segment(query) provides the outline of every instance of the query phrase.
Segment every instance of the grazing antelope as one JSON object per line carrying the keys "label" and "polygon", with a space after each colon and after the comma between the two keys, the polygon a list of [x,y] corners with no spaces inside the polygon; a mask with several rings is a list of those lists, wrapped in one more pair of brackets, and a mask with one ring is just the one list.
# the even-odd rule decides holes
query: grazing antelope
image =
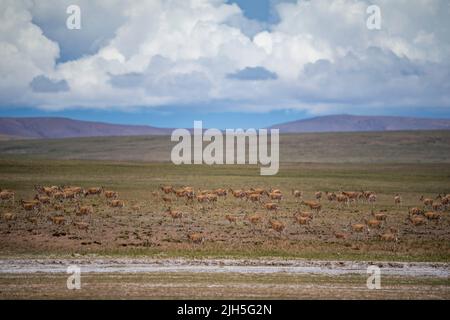
{"label": "grazing antelope", "polygon": [[118,192],[110,190],[106,190],[105,189],[104,194],[107,199],[117,199],[119,197]]}
{"label": "grazing antelope", "polygon": [[310,221],[311,223],[312,218],[304,216],[294,215],[294,218],[297,223],[301,225],[309,225]]}
{"label": "grazing antelope", "polygon": [[420,215],[424,214],[424,210],[421,209],[416,207],[414,207],[409,209],[409,214],[410,216],[415,215]]}
{"label": "grazing antelope", "polygon": [[342,194],[343,195],[347,197],[348,205],[351,202],[356,202],[359,197],[362,194],[358,192],[349,192],[343,191]]}
{"label": "grazing antelope", "polygon": [[136,204],[132,206],[131,209],[135,212],[137,212],[141,210],[141,208],[139,204]]}
{"label": "grazing antelope", "polygon": [[313,215],[312,212],[305,212],[301,211],[297,214],[301,217],[310,218],[308,219],[313,219]]}
{"label": "grazing antelope", "polygon": [[218,196],[224,197],[227,196],[228,193],[226,189],[222,189],[220,188],[215,190],[212,192]]}
{"label": "grazing antelope", "polygon": [[58,191],[52,194],[53,199],[57,200],[61,200],[65,199],[65,193],[60,191]]}
{"label": "grazing antelope", "polygon": [[338,202],[340,205],[345,204],[348,206],[349,206],[349,200],[348,196],[347,196],[343,194],[338,194],[336,198]]}
{"label": "grazing antelope", "polygon": [[236,216],[227,214],[225,217],[227,221],[228,220],[230,224],[232,223],[236,224],[237,222],[237,218]]}
{"label": "grazing antelope", "polygon": [[218,198],[219,197],[215,194],[209,193],[206,195],[208,202],[217,202]]}
{"label": "grazing antelope", "polygon": [[181,219],[183,215],[184,214],[180,211],[177,211],[173,210],[169,207],[166,211],[166,213],[170,215],[175,222],[175,219]]}
{"label": "grazing antelope", "polygon": [[281,234],[285,228],[285,224],[283,222],[276,220],[269,219],[270,228],[271,228],[276,231],[281,235]]}
{"label": "grazing antelope", "polygon": [[72,200],[76,198],[77,196],[77,194],[75,192],[71,191],[67,191],[69,190],[63,192],[64,196],[64,199],[72,199]]}
{"label": "grazing antelope", "polygon": [[438,220],[442,217],[441,216],[439,213],[435,212],[425,212],[424,214],[425,218],[427,218],[429,220]]}
{"label": "grazing antelope", "polygon": [[54,192],[58,191],[59,188],[55,186],[53,187],[44,187],[39,185],[35,185],[34,188],[39,194],[46,194],[47,196],[51,196]]}
{"label": "grazing antelope", "polygon": [[264,206],[266,210],[273,211],[277,211],[278,209],[278,205],[275,203],[265,203]]}
{"label": "grazing antelope", "polygon": [[396,206],[400,207],[401,205],[402,200],[400,195],[398,194],[396,194],[394,198],[394,202]]}
{"label": "grazing antelope", "polygon": [[261,194],[257,193],[252,193],[247,196],[247,200],[249,200],[253,202],[260,202],[261,200]]}
{"label": "grazing antelope", "polygon": [[371,220],[366,220],[366,223],[368,227],[368,231],[370,232],[370,228],[380,228],[382,224],[382,221],[381,220],[373,219],[369,219]]}
{"label": "grazing antelope", "polygon": [[334,234],[337,239],[344,239],[344,240],[348,238],[350,236],[346,233],[340,232],[335,232]]}
{"label": "grazing antelope", "polygon": [[321,208],[322,207],[320,203],[313,201],[301,201],[301,204],[304,205],[308,206],[311,210],[316,210],[314,211],[320,212]]}
{"label": "grazing antelope", "polygon": [[2,216],[4,220],[9,221],[14,220],[16,219],[16,215],[14,213],[6,212],[8,213],[4,213]]}
{"label": "grazing antelope", "polygon": [[[93,195],[100,195],[103,191],[103,187],[91,187],[93,188],[89,188],[85,191],[84,195],[86,196]],[[72,192],[75,192],[73,189]]]}
{"label": "grazing antelope", "polygon": [[418,216],[410,216],[409,219],[411,223],[415,226],[418,226],[426,224],[426,219],[422,217]]}
{"label": "grazing antelope", "polygon": [[241,199],[245,197],[246,197],[246,193],[242,190],[238,190],[234,191],[234,190],[230,188],[229,191],[232,193],[235,198]]}
{"label": "grazing antelope", "polygon": [[177,189],[179,190],[174,190],[173,193],[175,193],[176,196],[180,198],[185,196],[185,195],[187,191],[184,189]]}
{"label": "grazing antelope", "polygon": [[448,206],[450,202],[450,198],[449,196],[443,197],[441,195],[440,201],[441,199],[441,203],[445,209],[446,207],[447,209],[447,205]]}
{"label": "grazing antelope", "polygon": [[36,195],[34,198],[34,200],[36,200],[40,202],[42,204],[49,204],[50,202],[50,198],[48,196]]}
{"label": "grazing antelope", "polygon": [[[351,228],[353,232],[358,234],[365,233],[366,229],[366,225],[364,224],[360,224],[356,223],[358,224],[353,224],[352,223]],[[358,237],[359,239],[359,236]]]}
{"label": "grazing antelope", "polygon": [[13,191],[9,190],[1,190],[0,193],[0,200],[3,201],[9,201],[14,204],[15,194]]}
{"label": "grazing antelope", "polygon": [[270,193],[269,194],[269,198],[272,200],[276,200],[281,201],[283,197],[281,193],[276,192],[272,192]]}
{"label": "grazing antelope", "polygon": [[254,214],[252,215],[247,215],[246,218],[248,221],[254,225],[258,224],[262,219],[262,216],[258,214]]}
{"label": "grazing antelope", "polygon": [[375,217],[376,220],[381,221],[385,221],[387,219],[387,215],[383,213],[374,213],[373,210],[371,214]]}
{"label": "grazing antelope", "polygon": [[426,207],[431,207],[433,204],[433,199],[429,198],[424,198],[423,194],[420,198],[420,202],[421,200]]}
{"label": "grazing antelope", "polygon": [[40,202],[36,200],[27,201],[23,200],[21,200],[21,203],[24,210],[29,211],[37,211],[40,207]]}
{"label": "grazing antelope", "polygon": [[251,193],[256,194],[261,194],[259,195],[267,194],[267,191],[265,189],[261,188],[251,188],[250,191],[251,189]]}
{"label": "grazing antelope", "polygon": [[78,204],[76,215],[79,216],[93,214],[94,211],[92,206],[79,206]]}
{"label": "grazing antelope", "polygon": [[52,222],[53,224],[60,225],[64,225],[66,220],[64,216],[59,216],[60,215],[56,216],[49,217],[49,218]]}
{"label": "grazing antelope", "polygon": [[110,206],[114,208],[124,208],[125,206],[125,204],[123,200],[119,200],[115,199],[116,200],[111,200],[109,203]]}
{"label": "grazing antelope", "polygon": [[360,233],[364,232],[366,228],[365,224],[352,224],[351,227],[354,232]]}
{"label": "grazing antelope", "polygon": [[433,203],[432,208],[435,211],[443,211],[444,209],[444,205],[441,203]]}
{"label": "grazing antelope", "polygon": [[71,186],[64,186],[64,187],[60,189],[64,192],[68,192],[73,193],[77,196],[83,195],[85,192],[81,187]]}
{"label": "grazing antelope", "polygon": [[203,203],[208,201],[208,197],[205,195],[197,195],[196,198],[199,203]]}
{"label": "grazing antelope", "polygon": [[336,200],[337,198],[336,194],[333,192],[329,193],[331,192],[326,192],[326,196],[328,201],[330,202]]}
{"label": "grazing antelope", "polygon": [[160,189],[166,194],[172,193],[173,191],[173,187],[171,186],[161,186]]}
{"label": "grazing antelope", "polygon": [[57,211],[59,211],[63,210],[64,207],[63,206],[61,203],[56,203],[54,204],[53,205],[53,209]]}
{"label": "grazing antelope", "polygon": [[170,203],[172,200],[170,197],[164,196],[162,198],[163,202],[168,203]]}
{"label": "grazing antelope", "polygon": [[189,234],[188,235],[188,239],[194,243],[199,244],[204,242],[204,238],[202,234],[198,233],[191,233]]}
{"label": "grazing antelope", "polygon": [[380,235],[380,240],[385,241],[392,242],[396,242],[398,241],[398,237],[397,233],[391,232],[387,232],[385,233]]}

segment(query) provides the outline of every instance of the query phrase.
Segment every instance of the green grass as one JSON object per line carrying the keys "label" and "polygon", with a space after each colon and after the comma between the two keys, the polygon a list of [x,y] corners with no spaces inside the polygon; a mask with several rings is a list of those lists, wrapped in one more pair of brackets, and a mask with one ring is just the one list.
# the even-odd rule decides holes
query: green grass
{"label": "green grass", "polygon": [[[450,163],[450,131],[403,131],[399,132],[332,133],[310,133],[281,135],[280,142],[280,162],[353,163]],[[170,149],[177,143],[171,142],[169,136],[139,136],[137,137],[106,137],[40,140],[22,140],[0,141],[0,158],[67,159],[139,161],[150,162],[170,162]]]}
{"label": "green grass", "polygon": [[[19,212],[20,221],[10,230],[7,224],[0,224],[0,256],[49,256],[53,254],[62,256],[99,254],[108,256],[199,257],[221,257],[254,258],[263,257],[348,260],[450,261],[450,220],[447,212],[438,225],[431,224],[421,229],[414,229],[405,223],[408,206],[420,206],[419,195],[434,196],[439,193],[450,193],[450,166],[446,164],[352,164],[288,163],[282,164],[279,175],[267,177],[260,176],[257,167],[239,166],[179,166],[163,163],[64,160],[10,159],[0,161],[0,187],[16,190],[18,199],[32,198],[34,185],[78,185],[83,187],[102,186],[119,191],[121,198],[130,203],[141,203],[142,211],[138,214],[125,210],[111,213],[103,200],[94,198],[82,201],[96,205],[96,213],[93,218],[98,227],[82,237],[103,242],[102,246],[81,246],[79,241],[65,242],[50,235],[57,229],[45,220],[36,228],[38,235],[33,238],[26,230],[31,227],[25,223],[25,213]],[[241,215],[264,210],[244,201],[237,201],[229,198],[205,209],[206,213],[201,213],[201,206],[175,202],[172,206],[186,212],[186,218],[181,226],[167,218],[163,213],[165,206],[159,199],[150,196],[161,184],[190,185],[198,189],[209,189],[221,187],[246,188],[259,186],[281,188],[287,196],[276,218],[288,224],[288,229],[281,238],[267,228],[265,222],[254,231],[241,217],[238,226],[229,226],[223,216],[228,212]],[[380,242],[373,233],[370,239],[360,240],[354,237],[348,241],[337,241],[333,236],[333,230],[344,228],[351,222],[361,222],[370,216],[370,206],[362,203],[355,208],[338,209],[324,201],[324,212],[315,221],[310,235],[303,228],[292,225],[290,216],[300,207],[290,195],[292,188],[304,190],[306,199],[311,199],[316,190],[372,190],[378,193],[377,210],[388,210],[388,224],[402,229],[401,242],[397,245]],[[186,234],[192,230],[206,232],[209,238],[202,246],[188,244]],[[130,234],[137,232],[150,243],[149,247],[132,245],[134,241]],[[403,208],[394,208],[392,197],[396,192],[403,196]],[[101,224],[105,224],[104,229],[113,234],[109,240],[103,240]],[[67,214],[74,219],[74,205],[69,203]],[[10,210],[6,204],[2,204],[0,211]],[[68,226],[64,228],[70,235],[74,231]],[[144,236],[145,230],[150,230],[152,235]],[[121,239],[130,246],[121,246]]]}
{"label": "green grass", "polygon": [[[19,209],[0,203],[0,213],[16,210],[20,218],[16,224],[0,223],[0,256],[26,255],[43,256],[49,255],[96,254],[120,256],[249,257],[367,260],[450,261],[450,217],[446,211],[438,225],[431,223],[423,228],[412,228],[406,221],[408,207],[421,205],[419,196],[434,197],[440,193],[450,193],[450,131],[425,132],[333,133],[281,135],[280,170],[276,176],[260,176],[259,166],[227,165],[216,166],[196,165],[175,166],[169,162],[170,149],[174,144],[165,136],[91,138],[47,140],[0,141],[0,188],[16,190],[16,199],[30,199],[34,194],[33,185],[75,185],[83,187],[101,186],[118,191],[127,204],[127,208],[118,212],[111,210],[102,199],[87,199],[82,201],[96,206],[96,213],[93,218],[96,227],[83,237],[90,241],[103,241],[102,246],[81,246],[79,242],[50,237],[57,228],[43,218],[37,228],[26,223],[26,214]],[[303,190],[305,199],[313,199],[315,191],[371,190],[379,195],[375,210],[386,210],[389,217],[387,226],[396,226],[402,230],[401,239],[398,245],[381,243],[374,234],[363,240],[354,237],[347,241],[336,241],[332,232],[344,229],[351,223],[361,222],[370,217],[371,206],[362,203],[356,207],[340,209],[324,200],[324,212],[316,219],[310,231],[292,224],[292,214],[301,208],[290,194],[291,189]],[[164,184],[178,186],[189,185],[197,189],[265,187],[282,189],[286,197],[276,218],[287,224],[287,230],[281,238],[267,228],[268,215],[261,207],[229,198],[213,206],[187,205],[182,201],[173,202],[172,207],[184,211],[186,218],[181,225],[172,221],[163,213],[167,205],[151,194]],[[256,212],[265,214],[264,224],[253,230],[243,219],[243,214]],[[201,246],[189,245],[185,236],[192,231],[205,232],[209,239]],[[238,226],[229,226],[223,216],[228,213],[239,215]],[[66,203],[65,213],[69,219],[77,219],[74,215],[75,204]],[[402,194],[403,208],[395,208],[392,197],[397,193]],[[134,246],[133,231],[149,245]],[[129,206],[136,203],[142,206],[141,213],[130,212]],[[67,225],[64,230],[73,236],[73,230]],[[50,208],[43,216],[54,214]],[[35,228],[36,234],[26,232]]]}

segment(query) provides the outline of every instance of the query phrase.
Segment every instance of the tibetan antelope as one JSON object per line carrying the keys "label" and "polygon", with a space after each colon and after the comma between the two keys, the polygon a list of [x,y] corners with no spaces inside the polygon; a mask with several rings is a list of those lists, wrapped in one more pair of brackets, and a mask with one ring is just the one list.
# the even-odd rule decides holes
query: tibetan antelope
{"label": "tibetan antelope", "polygon": [[394,202],[396,206],[400,207],[401,205],[402,200],[400,195],[398,194],[397,193],[394,197]]}
{"label": "tibetan antelope", "polygon": [[109,205],[114,208],[124,208],[125,206],[125,204],[123,200],[119,200],[115,199],[109,202]]}
{"label": "tibetan antelope", "polygon": [[227,214],[225,217],[227,221],[228,220],[230,224],[232,223],[236,224],[237,222],[237,218],[236,216]]}
{"label": "tibetan antelope", "polygon": [[269,219],[270,228],[271,228],[276,231],[281,235],[281,234],[285,228],[285,224],[283,222],[276,220]]}
{"label": "tibetan antelope", "polygon": [[321,204],[315,201],[301,201],[301,204],[304,205],[308,206],[311,210],[316,210],[314,211],[320,212],[321,208],[322,208]]}
{"label": "tibetan antelope", "polygon": [[13,191],[9,190],[1,190],[0,193],[0,200],[3,201],[8,201],[14,204],[15,194]]}
{"label": "tibetan antelope", "polygon": [[422,201],[425,207],[431,207],[433,204],[433,199],[429,198],[424,198],[423,194],[420,198],[420,201]]}
{"label": "tibetan antelope", "polygon": [[166,213],[170,215],[173,220],[174,222],[175,220],[176,219],[181,219],[183,215],[184,214],[180,211],[173,210],[169,207],[166,211]]}
{"label": "tibetan antelope", "polygon": [[322,197],[322,192],[320,191],[316,192],[315,193],[315,197],[317,201],[320,201]]}
{"label": "tibetan antelope", "polygon": [[188,234],[188,239],[192,242],[196,244],[199,244],[204,242],[204,238],[202,234],[198,233],[192,233]]}

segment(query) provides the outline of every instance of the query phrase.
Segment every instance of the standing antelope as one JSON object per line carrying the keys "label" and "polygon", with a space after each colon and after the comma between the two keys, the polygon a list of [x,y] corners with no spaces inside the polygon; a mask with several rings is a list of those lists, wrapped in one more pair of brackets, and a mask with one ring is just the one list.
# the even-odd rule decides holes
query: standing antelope
{"label": "standing antelope", "polygon": [[227,221],[228,220],[230,224],[232,223],[236,224],[237,222],[237,218],[236,216],[227,214],[225,217]]}
{"label": "standing antelope", "polygon": [[372,206],[373,207],[377,199],[377,198],[376,194],[372,193],[371,193],[368,198],[369,205],[370,203]]}
{"label": "standing antelope", "polygon": [[3,201],[11,201],[9,202],[14,203],[15,195],[16,194],[12,191],[8,190],[1,190],[0,193],[0,200]]}
{"label": "standing antelope", "polygon": [[320,191],[316,192],[315,191],[315,196],[316,200],[320,201],[322,197],[322,192]]}
{"label": "standing antelope", "polygon": [[423,194],[420,198],[420,201],[422,201],[425,207],[431,207],[433,204],[433,199],[429,198],[424,198]]}
{"label": "standing antelope", "polygon": [[270,226],[272,229],[276,231],[281,235],[281,234],[285,228],[285,224],[283,222],[276,220],[271,220],[273,219],[269,220]]}
{"label": "standing antelope", "polygon": [[177,211],[173,210],[169,207],[166,211],[166,213],[168,213],[172,218],[174,222],[175,220],[176,219],[181,219],[183,215],[184,214],[180,211]]}
{"label": "standing antelope", "polygon": [[396,194],[394,198],[395,205],[399,207],[401,206],[401,204],[402,200],[400,195],[398,194]]}
{"label": "standing antelope", "polygon": [[303,195],[303,193],[299,190],[292,190],[292,192],[293,196],[297,199],[301,199]]}

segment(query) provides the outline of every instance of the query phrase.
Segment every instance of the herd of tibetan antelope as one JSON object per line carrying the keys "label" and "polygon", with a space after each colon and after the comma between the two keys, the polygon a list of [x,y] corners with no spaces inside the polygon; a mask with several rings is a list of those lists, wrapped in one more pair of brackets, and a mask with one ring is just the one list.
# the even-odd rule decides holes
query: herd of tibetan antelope
{"label": "herd of tibetan antelope", "polygon": [[[232,203],[235,208],[241,208],[245,202],[254,209],[239,215],[234,212],[223,212],[223,218],[229,222],[230,227],[243,220],[250,228],[257,226],[270,229],[281,237],[287,225],[297,225],[308,226],[319,215],[327,213],[322,210],[324,206],[333,206],[336,210],[344,211],[362,204],[368,206],[370,213],[358,221],[348,221],[347,227],[340,230],[333,230],[333,236],[337,239],[346,239],[350,237],[369,236],[380,241],[399,241],[399,226],[391,222],[386,210],[377,209],[377,193],[368,191],[315,192],[311,199],[304,199],[305,193],[299,190],[284,191],[272,188],[259,188],[239,189],[223,188],[212,190],[199,190],[189,186],[177,187],[165,185],[158,190],[149,190],[148,199],[153,203],[159,203],[161,216],[167,216],[166,223],[181,221],[189,213],[179,208],[189,206],[195,209],[199,206],[208,206],[213,207],[220,202]],[[17,199],[14,190],[0,189],[0,201],[3,223],[14,224],[19,213],[30,223],[45,223],[68,227],[90,232],[90,216],[95,215],[96,207],[87,203],[86,199],[95,197],[100,198],[114,211],[123,210],[128,206],[134,213],[142,210],[141,205],[120,199],[118,192],[100,187],[85,188],[73,186],[35,186],[34,196],[29,199]],[[392,194],[392,205],[405,212],[406,222],[414,228],[432,223],[439,224],[442,217],[450,208],[450,194],[440,194],[431,198],[419,197],[417,207],[403,207],[401,194]],[[203,243],[208,238],[201,232],[186,232],[185,240],[197,244]],[[283,208],[283,203],[287,198],[296,203],[296,209],[282,215],[278,214],[288,209]],[[73,215],[66,215],[69,206]]]}

